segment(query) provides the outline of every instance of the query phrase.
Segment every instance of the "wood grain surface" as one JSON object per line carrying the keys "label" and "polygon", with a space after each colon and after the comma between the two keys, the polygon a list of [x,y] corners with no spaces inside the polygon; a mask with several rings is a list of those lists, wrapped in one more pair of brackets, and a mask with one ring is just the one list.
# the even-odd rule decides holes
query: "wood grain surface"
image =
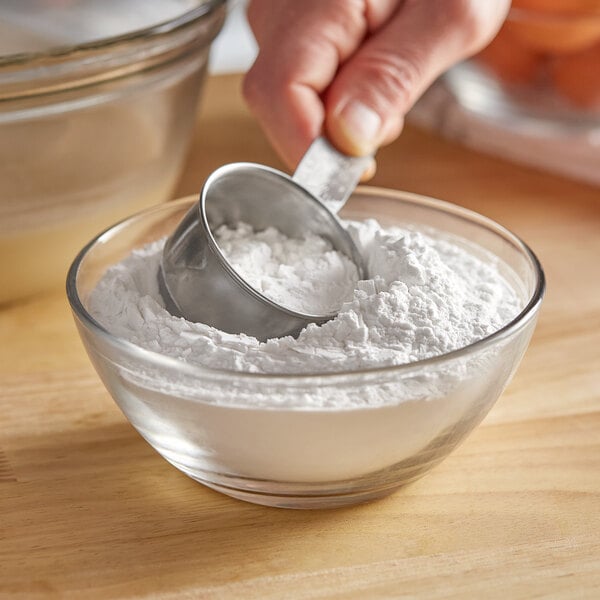
{"label": "wood grain surface", "polygon": [[[494,218],[524,238],[539,255],[548,277],[548,292],[535,337],[515,379],[483,423],[456,452],[424,478],[385,499],[369,504],[331,511],[288,511],[251,505],[222,496],[190,480],[163,461],[128,424],[103,387],[83,351],[62,291],[0,309],[0,598],[150,598],[160,600],[203,598],[600,598],[600,190],[476,154],[409,126],[397,143],[381,151],[375,184],[436,196],[476,210]],[[281,166],[239,98],[239,77],[223,77],[209,81],[190,156],[176,195],[195,193],[214,167],[233,160],[251,160]]]}

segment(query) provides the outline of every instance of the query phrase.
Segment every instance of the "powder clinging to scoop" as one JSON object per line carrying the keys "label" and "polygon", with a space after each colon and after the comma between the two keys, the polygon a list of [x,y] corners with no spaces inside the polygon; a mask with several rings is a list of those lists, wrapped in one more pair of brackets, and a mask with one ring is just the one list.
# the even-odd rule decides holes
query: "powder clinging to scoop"
{"label": "powder clinging to scoop", "polygon": [[344,301],[351,299],[355,285],[359,278],[356,266],[348,257],[332,248],[329,242],[316,234],[308,233],[301,239],[290,238],[272,227],[256,233],[247,223],[239,223],[234,229],[224,225],[217,229],[215,237],[222,252],[242,278],[265,296],[284,307],[305,314],[323,316],[333,314],[339,310]]}

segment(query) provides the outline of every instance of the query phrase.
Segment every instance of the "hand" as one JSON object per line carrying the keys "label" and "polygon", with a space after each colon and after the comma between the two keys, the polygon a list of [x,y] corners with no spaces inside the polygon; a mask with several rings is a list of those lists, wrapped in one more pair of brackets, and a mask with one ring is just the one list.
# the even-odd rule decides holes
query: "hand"
{"label": "hand", "polygon": [[366,155],[399,137],[405,114],[428,86],[448,67],[483,48],[497,32],[509,9],[510,0],[252,0],[248,9],[249,20],[260,49],[257,59],[244,80],[244,96],[261,123],[273,145],[290,167],[295,167],[313,139],[323,131],[339,150],[352,155]]}

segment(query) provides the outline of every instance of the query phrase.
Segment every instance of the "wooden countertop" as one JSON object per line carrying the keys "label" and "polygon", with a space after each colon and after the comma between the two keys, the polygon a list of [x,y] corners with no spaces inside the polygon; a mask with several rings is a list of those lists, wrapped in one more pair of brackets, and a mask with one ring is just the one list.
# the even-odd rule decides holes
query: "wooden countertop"
{"label": "wooden countertop", "polygon": [[[63,294],[59,292],[0,310],[0,598],[305,598],[576,598],[600,598],[600,190],[479,155],[408,126],[400,141],[379,153],[379,171],[373,183],[443,198],[486,214],[520,234],[536,250],[547,272],[548,292],[534,340],[514,380],[483,423],[456,452],[424,478],[385,499],[366,505],[331,511],[288,511],[257,506],[230,499],[193,482],[163,461],[126,422],[97,377],[78,338]],[[225,161],[252,160],[278,166],[278,161],[239,98],[237,76],[210,80],[189,161],[176,195],[195,193],[208,172]]]}

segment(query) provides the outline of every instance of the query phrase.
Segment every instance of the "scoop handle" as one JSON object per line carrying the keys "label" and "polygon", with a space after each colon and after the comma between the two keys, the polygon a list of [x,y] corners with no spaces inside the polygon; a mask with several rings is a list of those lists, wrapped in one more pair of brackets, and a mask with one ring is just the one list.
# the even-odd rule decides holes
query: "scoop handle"
{"label": "scoop handle", "polygon": [[331,145],[324,137],[320,136],[315,139],[301,160],[293,176],[293,180],[322,201],[332,213],[337,213],[343,206],[356,187],[362,175],[369,166],[373,156],[352,157],[342,154]]}

